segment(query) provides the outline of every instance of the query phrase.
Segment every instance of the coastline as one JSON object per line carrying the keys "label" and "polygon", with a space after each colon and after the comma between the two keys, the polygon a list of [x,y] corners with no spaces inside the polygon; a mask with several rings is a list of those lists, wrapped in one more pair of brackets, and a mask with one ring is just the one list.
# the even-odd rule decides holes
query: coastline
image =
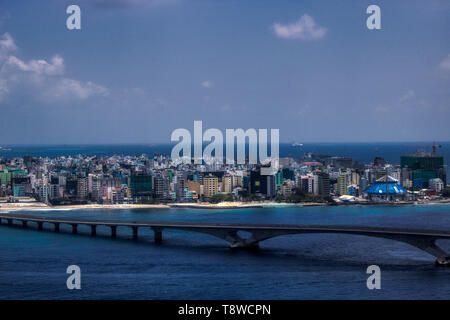
{"label": "coastline", "polygon": [[34,211],[45,210],[65,210],[88,209],[169,209],[173,208],[178,209],[240,209],[263,208],[280,208],[305,207],[320,206],[373,205],[416,205],[439,204],[450,204],[450,199],[443,200],[406,202],[408,201],[392,202],[344,202],[332,204],[328,203],[318,203],[310,202],[300,203],[256,202],[223,202],[214,204],[212,203],[182,203],[160,204],[94,204],[72,205],[49,206],[43,203],[37,202],[11,203],[0,203],[0,211],[13,211],[30,210]]}
{"label": "coastline", "polygon": [[0,210],[16,211],[23,210],[63,210],[86,209],[150,209],[167,209],[171,207],[161,204],[103,204],[105,205],[97,204],[71,205],[55,206],[51,206],[41,203],[35,202],[37,203],[9,203],[6,205],[0,204]]}

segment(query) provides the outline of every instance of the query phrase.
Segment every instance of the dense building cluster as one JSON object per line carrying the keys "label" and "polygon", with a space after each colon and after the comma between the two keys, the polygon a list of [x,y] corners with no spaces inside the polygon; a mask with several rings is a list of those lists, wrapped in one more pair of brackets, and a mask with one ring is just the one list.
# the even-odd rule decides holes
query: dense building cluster
{"label": "dense building cluster", "polygon": [[0,197],[8,198],[31,197],[48,204],[121,203],[193,202],[202,201],[243,201],[272,200],[298,202],[303,201],[330,201],[334,198],[344,200],[352,199],[389,200],[414,200],[418,197],[438,195],[446,186],[446,177],[443,158],[435,153],[418,153],[401,157],[399,165],[391,165],[378,156],[371,164],[362,164],[347,158],[306,153],[301,159],[279,158],[279,171],[272,175],[261,175],[262,165],[227,165],[216,163],[209,165],[180,164],[176,165],[166,156],[157,154],[150,158],[146,156],[99,156],[85,155],[53,157],[55,158],[26,156],[15,158],[0,158]]}

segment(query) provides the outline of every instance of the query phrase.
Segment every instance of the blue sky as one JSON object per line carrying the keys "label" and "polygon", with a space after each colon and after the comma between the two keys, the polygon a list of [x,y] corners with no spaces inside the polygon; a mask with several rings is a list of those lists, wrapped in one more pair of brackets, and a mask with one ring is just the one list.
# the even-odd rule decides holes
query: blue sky
{"label": "blue sky", "polygon": [[[17,1],[3,0],[0,5],[0,144],[105,143],[170,143],[170,133],[177,128],[193,129],[193,120],[203,120],[203,128],[279,128],[281,142],[415,141],[450,140],[449,122],[450,118],[450,3],[446,1],[363,1],[167,0],[81,0]],[[81,8],[82,29],[70,31],[66,27],[66,6],[77,3]],[[366,8],[373,3],[381,7],[381,30],[368,30]]]}

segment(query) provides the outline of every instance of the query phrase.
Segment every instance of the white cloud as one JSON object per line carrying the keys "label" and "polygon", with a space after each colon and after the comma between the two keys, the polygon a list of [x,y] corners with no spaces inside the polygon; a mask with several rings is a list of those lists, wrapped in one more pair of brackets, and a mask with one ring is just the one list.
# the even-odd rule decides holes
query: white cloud
{"label": "white cloud", "polygon": [[0,78],[0,102],[9,94],[9,90],[7,85],[6,80]]}
{"label": "white cloud", "polygon": [[51,59],[50,63],[42,59],[38,60],[31,60],[27,63],[14,56],[10,56],[5,63],[4,68],[10,68],[25,72],[29,72],[34,73],[39,75],[43,74],[50,75],[58,75],[63,74],[64,70],[64,62],[63,58],[58,55],[56,55]]}
{"label": "white cloud", "polygon": [[450,70],[450,54],[448,54],[446,58],[440,63],[440,67],[445,70]]}
{"label": "white cloud", "polygon": [[1,64],[6,57],[7,57],[10,52],[16,50],[17,48],[13,39],[9,33],[6,33],[0,36],[0,62]]}
{"label": "white cloud", "polygon": [[47,91],[47,95],[51,97],[59,98],[64,97],[73,97],[81,99],[85,99],[91,96],[96,95],[105,96],[109,94],[108,90],[104,87],[91,82],[87,82],[85,83],[77,80],[65,78],[56,83]]}
{"label": "white cloud", "polygon": [[10,53],[17,49],[14,40],[9,33],[4,33],[0,38],[0,102],[10,95],[18,94],[27,95],[46,100],[53,98],[70,98],[85,99],[91,96],[105,96],[109,94],[108,89],[102,86],[89,81],[84,82],[62,76],[65,70],[65,66],[64,59],[58,55],[54,55],[49,61],[42,59],[33,59],[27,62]]}
{"label": "white cloud", "polygon": [[298,21],[290,24],[285,25],[278,23],[273,23],[272,27],[276,35],[281,38],[286,39],[314,40],[320,39],[324,37],[328,30],[324,27],[317,25],[312,17],[304,13]]}
{"label": "white cloud", "polygon": [[201,85],[202,86],[205,88],[210,88],[214,85],[213,84],[210,80],[206,80],[202,82]]}

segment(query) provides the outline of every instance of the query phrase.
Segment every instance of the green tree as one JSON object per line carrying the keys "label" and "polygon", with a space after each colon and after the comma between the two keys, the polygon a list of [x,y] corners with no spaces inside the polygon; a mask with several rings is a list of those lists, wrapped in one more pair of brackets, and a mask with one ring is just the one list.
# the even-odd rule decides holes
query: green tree
{"label": "green tree", "polygon": [[217,194],[210,197],[209,202],[212,203],[218,203],[226,201],[233,201],[233,197],[232,194]]}
{"label": "green tree", "polygon": [[450,187],[448,187],[444,188],[441,192],[441,195],[444,197],[448,197],[446,198],[450,197]]}

